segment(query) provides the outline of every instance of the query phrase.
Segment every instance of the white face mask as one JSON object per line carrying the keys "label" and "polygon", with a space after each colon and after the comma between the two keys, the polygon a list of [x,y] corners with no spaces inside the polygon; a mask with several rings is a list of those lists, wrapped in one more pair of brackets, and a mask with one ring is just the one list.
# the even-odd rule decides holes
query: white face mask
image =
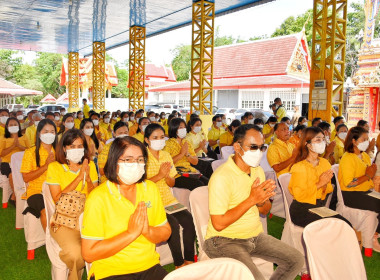
{"label": "white face mask", "polygon": [[7,116],[1,116],[0,120],[2,124],[5,124],[6,122],[9,117]]}
{"label": "white face mask", "polygon": [[78,119],[83,119],[83,115],[81,114],[79,114],[78,117]]}
{"label": "white face mask", "polygon": [[79,163],[82,159],[84,156],[84,148],[79,148],[77,149],[67,149],[66,152],[66,159],[70,161],[71,162],[75,163]]}
{"label": "white face mask", "polygon": [[225,124],[227,123],[227,120],[226,119],[222,119],[222,123]]}
{"label": "white face mask", "polygon": [[59,122],[60,118],[59,116],[55,116],[54,118],[57,122],[58,120]]}
{"label": "white face mask", "polygon": [[35,128],[36,126],[37,128],[40,121],[34,121]]}
{"label": "white face mask", "polygon": [[118,138],[122,138],[130,135],[126,134],[121,134],[115,137]]}
{"label": "white face mask", "polygon": [[312,143],[312,151],[318,154],[323,154],[325,152],[326,144],[323,140],[322,142],[318,143]]}
{"label": "white face mask", "polygon": [[200,126],[195,126],[193,129],[194,133],[199,133],[201,131],[202,127]]}
{"label": "white face mask", "polygon": [[259,166],[263,154],[260,149],[255,150],[257,151],[244,151],[244,155],[242,156],[241,156],[244,162],[248,165],[252,167],[256,167]]}
{"label": "white face mask", "polygon": [[127,123],[129,120],[129,118],[123,118],[123,122]]}
{"label": "white face mask", "polygon": [[329,136],[325,136],[326,143],[329,144],[330,144],[330,137]]}
{"label": "white face mask", "polygon": [[165,139],[161,139],[159,140],[152,140],[150,141],[151,145],[150,144],[151,149],[156,150],[154,151],[159,151],[163,149],[164,148],[166,143]]}
{"label": "white face mask", "polygon": [[254,119],[248,119],[248,123],[247,121],[248,124],[253,124],[254,123]]}
{"label": "white face mask", "polygon": [[92,119],[94,126],[98,126],[99,124],[99,120],[98,119],[94,119],[93,121]]}
{"label": "white face mask", "polygon": [[104,123],[108,124],[110,122],[110,118],[104,118]]}
{"label": "white face mask", "polygon": [[136,118],[136,123],[139,123],[140,118]]}
{"label": "white face mask", "polygon": [[19,131],[19,127],[17,126],[8,126],[8,130],[11,134],[14,133],[18,133]]}
{"label": "white face mask", "polygon": [[141,129],[144,134],[146,127],[149,125],[142,125]]}
{"label": "white face mask", "polygon": [[342,132],[338,134],[338,137],[343,140],[345,140],[345,138],[346,138],[348,133],[346,132]]}
{"label": "white face mask", "polygon": [[155,117],[151,117],[149,118],[151,122],[155,122],[156,120],[156,118]]}
{"label": "white face mask", "polygon": [[67,122],[66,121],[65,126],[67,129],[72,129],[74,127],[74,123],[72,122]]}
{"label": "white face mask", "polygon": [[18,115],[17,118],[19,120],[23,120],[23,115]]}
{"label": "white face mask", "polygon": [[357,148],[360,150],[358,151],[364,152],[368,149],[369,145],[369,140],[362,142],[357,145]]}
{"label": "white face mask", "polygon": [[145,164],[133,163],[118,163],[119,167],[118,176],[119,177],[121,181],[127,185],[131,185],[135,183],[141,179],[145,172]]}
{"label": "white face mask", "polygon": [[133,121],[135,120],[135,117],[130,117],[130,120]]}
{"label": "white face mask", "polygon": [[74,120],[76,117],[77,119],[77,114],[75,112],[73,115]]}
{"label": "white face mask", "polygon": [[273,128],[275,125],[276,124],[269,124],[269,126]]}
{"label": "white face mask", "polygon": [[55,141],[56,135],[52,133],[46,133],[44,134],[40,134],[40,140],[44,143],[48,145],[52,144]]}
{"label": "white face mask", "polygon": [[117,120],[117,117],[114,117],[111,119],[116,120]]}
{"label": "white face mask", "polygon": [[260,128],[263,129],[263,125],[256,125]]}
{"label": "white face mask", "polygon": [[86,128],[88,129],[84,129],[83,131],[85,135],[90,136],[93,134],[94,130],[93,128]]}
{"label": "white face mask", "polygon": [[160,118],[156,118],[156,122],[159,122],[160,120]]}
{"label": "white face mask", "polygon": [[222,122],[216,122],[216,125],[218,128],[222,126]]}
{"label": "white face mask", "polygon": [[180,139],[181,137],[181,139],[186,137],[187,133],[187,132],[186,128],[180,128],[179,130],[178,128],[177,134]]}

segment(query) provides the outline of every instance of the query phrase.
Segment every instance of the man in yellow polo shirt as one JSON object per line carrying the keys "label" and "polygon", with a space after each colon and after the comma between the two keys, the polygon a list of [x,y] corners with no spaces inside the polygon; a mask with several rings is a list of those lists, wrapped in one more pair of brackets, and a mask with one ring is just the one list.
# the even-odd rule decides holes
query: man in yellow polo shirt
{"label": "man in yellow polo shirt", "polygon": [[269,146],[267,154],[267,158],[269,165],[273,168],[276,173],[277,177],[278,177],[282,174],[289,172],[290,166],[295,160],[297,151],[292,143],[288,142],[290,135],[289,128],[286,123],[277,123],[274,128],[274,133],[275,131],[276,138],[270,146]]}
{"label": "man in yellow polo shirt", "polygon": [[32,115],[33,122],[34,123],[30,126],[26,128],[25,134],[27,137],[30,143],[31,147],[35,146],[36,138],[37,127],[39,122],[40,122],[42,117],[40,113],[36,113]]}
{"label": "man in yellow polo shirt", "polygon": [[281,98],[278,97],[274,99],[274,103],[276,106],[276,110],[275,115],[278,121],[281,121],[283,117],[286,117],[287,113],[286,109],[283,104]]}
{"label": "man in yellow polo shirt", "polygon": [[225,131],[222,127],[222,120],[220,115],[215,115],[212,119],[213,124],[210,131],[208,133],[208,138],[209,144],[216,153],[220,153],[219,144],[220,137]]}
{"label": "man in yellow polo shirt", "polygon": [[83,111],[85,118],[89,118],[90,107],[89,106],[87,103],[87,99],[83,99],[82,101],[83,105]]}
{"label": "man in yellow polo shirt", "polygon": [[253,256],[270,260],[278,265],[271,279],[294,279],[303,266],[304,258],[299,251],[275,238],[264,233],[259,214],[267,214],[271,207],[270,197],[274,195],[275,184],[273,180],[265,180],[265,175],[263,170],[259,165],[263,152],[266,148],[264,144],[264,138],[260,130],[256,125],[243,125],[236,129],[233,146],[235,151],[235,155],[230,156],[228,160],[212,174],[209,184],[209,210],[210,214],[204,246],[206,254],[211,258],[216,258],[221,256],[235,259],[245,264],[251,271],[255,279],[266,279],[252,261]]}

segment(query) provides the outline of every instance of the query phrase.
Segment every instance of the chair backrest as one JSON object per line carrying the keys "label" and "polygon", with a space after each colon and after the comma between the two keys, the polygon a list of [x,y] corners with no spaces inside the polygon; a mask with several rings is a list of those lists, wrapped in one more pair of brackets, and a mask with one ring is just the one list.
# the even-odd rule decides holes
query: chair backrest
{"label": "chair backrest", "polygon": [[46,214],[47,222],[47,227],[46,232],[50,231],[49,230],[50,220],[55,211],[55,204],[53,198],[52,198],[49,186],[45,183],[44,183],[42,188],[42,192],[44,200]]}
{"label": "chair backrest", "polygon": [[12,172],[13,183],[16,190],[17,189],[21,189],[25,188],[25,185],[21,172],[20,173],[22,161],[24,153],[23,151],[21,152],[19,152],[12,154],[11,159],[10,165]]}
{"label": "chair backrest", "polygon": [[267,149],[263,154],[260,164],[261,167],[263,168],[264,172],[270,171],[274,171],[272,167],[270,166],[268,161],[267,158]]}
{"label": "chair backrest", "polygon": [[311,223],[304,228],[303,235],[304,240],[307,247],[307,255],[311,274],[311,278],[317,280],[321,279],[326,280],[344,279],[346,280],[367,279],[363,260],[354,230],[345,222],[339,219],[333,218],[323,219]]}
{"label": "chair backrest", "polygon": [[190,206],[194,222],[196,233],[199,244],[199,251],[203,251],[204,237],[206,233],[209,218],[208,199],[208,186],[200,187],[193,190],[190,194]]}
{"label": "chair backrest", "polygon": [[338,178],[339,168],[339,164],[334,164],[332,167],[333,172],[336,180],[337,193],[338,203],[342,203],[344,205],[343,195],[342,194]]}
{"label": "chair backrest", "polygon": [[195,263],[181,268],[173,271],[166,276],[163,280],[200,280],[198,279],[207,280],[216,280],[214,279],[222,280],[239,279],[250,280],[254,280],[253,276],[249,269],[242,263],[234,259],[228,258],[216,258]]}
{"label": "chair backrest", "polygon": [[230,155],[235,153],[233,146],[225,146],[221,148],[221,155],[222,159],[228,159],[228,158]]}
{"label": "chair backrest", "polygon": [[211,163],[213,171],[214,171],[221,165],[227,161],[227,159],[218,159],[220,160],[216,160]]}
{"label": "chair backrest", "polygon": [[278,179],[283,196],[284,205],[285,211],[286,220],[290,221],[291,223],[290,211],[289,213],[289,208],[293,200],[293,198],[289,191],[288,186],[290,181],[291,175],[290,173],[286,173],[279,176]]}

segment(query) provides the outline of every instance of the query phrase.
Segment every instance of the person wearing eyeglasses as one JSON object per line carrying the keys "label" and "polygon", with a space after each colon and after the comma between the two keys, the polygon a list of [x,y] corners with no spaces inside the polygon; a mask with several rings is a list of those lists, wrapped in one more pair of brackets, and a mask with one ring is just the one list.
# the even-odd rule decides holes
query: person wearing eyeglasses
{"label": "person wearing eyeglasses", "polygon": [[92,263],[89,273],[89,279],[150,279],[161,280],[168,274],[159,262],[159,255],[155,250],[156,244],[166,241],[170,237],[171,231],[162,202],[159,191],[155,183],[146,179],[146,166],[148,155],[146,148],[140,141],[131,137],[116,138],[112,143],[107,162],[104,168],[107,181],[99,186],[91,193],[86,202],[81,233],[82,243],[82,255],[87,262]]}
{"label": "person wearing eyeglasses", "polygon": [[286,123],[277,123],[274,127],[274,131],[276,135],[276,139],[273,142],[268,148],[267,157],[268,162],[273,169],[276,173],[277,177],[285,173],[288,173],[290,169],[290,165],[295,161],[297,150],[293,144],[289,142],[290,136],[289,128]]}
{"label": "person wearing eyeglasses", "polygon": [[[313,127],[308,127],[305,131],[299,146],[297,147],[298,151],[295,161],[290,170],[291,177],[288,188],[294,199],[290,207],[290,215],[293,223],[301,227],[304,227],[312,222],[323,218],[318,215],[309,211],[309,209],[326,206],[326,198],[328,194],[332,193],[333,189],[331,182],[333,175],[330,162],[321,156],[324,152],[326,148],[325,136],[321,128]],[[332,217],[341,219],[352,225],[340,215],[336,215]]]}
{"label": "person wearing eyeglasses", "polygon": [[208,223],[204,246],[206,254],[211,258],[226,257],[232,258],[242,262],[248,267],[255,279],[265,279],[261,272],[252,261],[252,256],[270,260],[278,265],[270,279],[294,279],[301,270],[304,263],[304,258],[298,250],[265,233],[264,233],[259,214],[267,215],[271,208],[270,198],[274,196],[276,186],[274,180],[265,180],[265,173],[259,165],[266,148],[263,135],[259,127],[250,124],[241,126],[235,130],[233,147],[236,154],[230,156],[226,162],[215,170],[209,182],[209,208],[210,218]]}

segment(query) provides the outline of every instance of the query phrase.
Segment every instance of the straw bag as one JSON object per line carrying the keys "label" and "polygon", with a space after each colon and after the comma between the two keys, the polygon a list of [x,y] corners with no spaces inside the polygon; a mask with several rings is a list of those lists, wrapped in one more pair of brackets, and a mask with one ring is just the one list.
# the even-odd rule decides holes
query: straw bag
{"label": "straw bag", "polygon": [[69,228],[75,229],[79,231],[79,218],[80,214],[84,211],[84,206],[86,198],[85,194],[78,191],[74,190],[68,193],[62,193],[61,196],[56,204],[56,209],[54,214],[51,220],[51,226],[54,232],[56,232],[60,226],[65,226]]}

